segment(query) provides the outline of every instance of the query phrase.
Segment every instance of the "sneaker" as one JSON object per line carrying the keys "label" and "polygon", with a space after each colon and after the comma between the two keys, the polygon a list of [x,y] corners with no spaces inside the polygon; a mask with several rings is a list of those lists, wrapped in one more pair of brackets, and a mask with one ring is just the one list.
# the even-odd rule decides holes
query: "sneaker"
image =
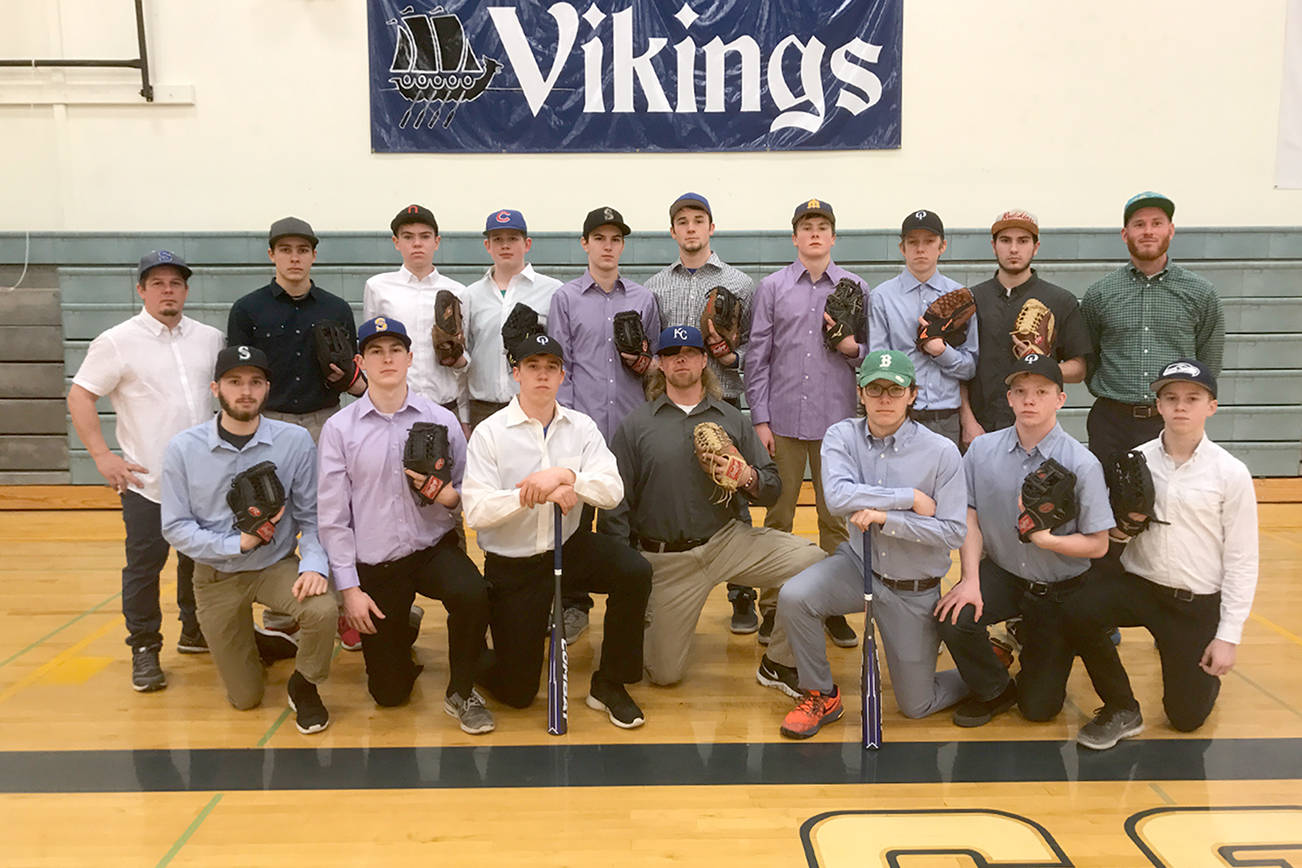
{"label": "sneaker", "polygon": [[351,651],[357,651],[361,650],[362,644],[361,635],[359,631],[349,626],[344,616],[340,616],[338,622],[338,634],[341,646],[344,650]]}
{"label": "sneaker", "polygon": [[754,606],[755,594],[749,589],[736,589],[728,592],[729,599],[733,606],[733,612],[730,623],[730,631],[735,634],[747,634],[756,632],[759,627],[759,618]]}
{"label": "sneaker", "polygon": [[780,728],[781,734],[790,738],[803,739],[813,736],[825,725],[840,720],[844,711],[839,690],[834,684],[832,692],[827,694],[812,690],[804,693],[795,707],[786,715]]}
{"label": "sneaker", "polygon": [[577,639],[589,626],[589,615],[585,610],[578,608],[565,608],[562,616],[566,645],[574,643]]}
{"label": "sneaker", "polygon": [[484,705],[484,700],[476,690],[472,689],[469,698],[463,700],[459,694],[454,693],[445,697],[444,709],[447,714],[458,719],[460,727],[464,732],[471,734],[484,734],[494,730],[495,724],[492,714]]}
{"label": "sneaker", "polygon": [[281,660],[294,658],[298,650],[298,645],[296,637],[289,633],[260,626],[254,623],[255,643],[260,658],[265,665]]}
{"label": "sneaker", "polygon": [[1007,669],[1010,669],[1015,660],[1015,646],[1009,639],[999,636],[991,635],[989,639],[992,651],[1003,666]]}
{"label": "sneaker", "polygon": [[1114,628],[1109,635],[1110,640],[1114,646],[1120,646],[1122,639],[1119,628]]}
{"label": "sneaker", "polygon": [[290,677],[287,685],[288,701],[289,707],[296,712],[296,727],[300,733],[310,734],[322,731],[329,725],[329,714],[319,695],[317,687],[295,670]]}
{"label": "sneaker", "polygon": [[1121,740],[1141,733],[1144,727],[1142,717],[1138,709],[1109,709],[1105,707],[1099,710],[1090,722],[1081,727],[1077,737],[1077,743],[1084,747],[1095,750],[1105,750],[1113,747]]}
{"label": "sneaker", "polygon": [[413,641],[418,635],[423,621],[424,611],[422,607],[412,604],[409,614],[409,625],[414,635]]}
{"label": "sneaker", "polygon": [[594,677],[586,701],[587,706],[595,710],[607,712],[612,723],[621,728],[630,729],[642,726],[645,721],[645,716],[640,708],[627,692],[623,685]]}
{"label": "sneaker", "polygon": [[756,679],[759,684],[779,690],[794,699],[800,699],[801,691],[798,686],[797,668],[777,663],[770,659],[767,655],[763,655],[759,666],[756,672]]}
{"label": "sneaker", "polygon": [[858,636],[842,615],[836,615],[826,619],[824,623],[825,629],[835,645],[846,648],[856,647],[859,642]]}
{"label": "sneaker", "polygon": [[1010,680],[1006,688],[994,698],[987,700],[970,698],[959,705],[953,715],[953,722],[960,727],[977,727],[988,723],[993,717],[1010,709],[1016,702],[1017,696],[1016,683]]}
{"label": "sneaker", "polygon": [[196,625],[192,630],[183,628],[182,632],[177,644],[178,653],[193,654],[209,653],[210,649],[201,629]]}
{"label": "sneaker", "polygon": [[140,647],[132,650],[132,688],[139,692],[152,692],[164,689],[166,685],[166,679],[159,660],[159,649],[151,647]]}
{"label": "sneaker", "polygon": [[775,614],[775,610],[764,613],[764,614],[758,630],[757,640],[761,645],[766,646],[770,644],[772,632],[774,628]]}

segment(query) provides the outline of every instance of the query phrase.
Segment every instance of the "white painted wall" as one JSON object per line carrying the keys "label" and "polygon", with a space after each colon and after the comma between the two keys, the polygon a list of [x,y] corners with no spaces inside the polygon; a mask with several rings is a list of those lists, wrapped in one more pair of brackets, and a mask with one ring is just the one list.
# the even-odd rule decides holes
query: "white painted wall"
{"label": "white painted wall", "polygon": [[[130,71],[66,74],[45,70],[0,70],[0,231],[252,230],[290,212],[309,218],[319,230],[383,229],[396,209],[413,200],[432,206],[445,230],[479,230],[486,212],[501,207],[521,207],[535,230],[578,230],[586,210],[609,203],[622,210],[634,230],[662,230],[668,201],[687,188],[710,196],[720,229],[783,228],[796,202],[817,195],[835,204],[841,228],[884,228],[918,206],[937,210],[951,226],[983,226],[1007,206],[1037,211],[1044,226],[1115,226],[1129,194],[1150,187],[1176,200],[1182,225],[1294,225],[1302,223],[1302,192],[1274,189],[1286,0],[1252,0],[1232,5],[1206,0],[989,3],[972,0],[908,0],[905,10],[903,146],[897,151],[660,155],[378,155],[370,153],[364,2],[348,0],[146,0],[154,82],[184,96],[192,87],[193,105],[148,105],[130,101],[139,77]],[[0,55],[131,56],[135,48],[130,0],[0,0]],[[114,105],[13,105],[34,87],[69,82],[118,82],[125,101]],[[596,0],[603,9],[623,8],[627,0]]]}

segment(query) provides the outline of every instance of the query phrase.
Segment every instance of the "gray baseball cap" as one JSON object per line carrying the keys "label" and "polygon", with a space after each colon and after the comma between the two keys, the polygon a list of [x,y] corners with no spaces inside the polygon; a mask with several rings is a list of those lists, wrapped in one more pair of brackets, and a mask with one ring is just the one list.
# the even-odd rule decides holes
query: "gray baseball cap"
{"label": "gray baseball cap", "polygon": [[137,271],[138,283],[142,283],[148,271],[156,267],[164,265],[175,267],[182,273],[182,277],[187,280],[192,275],[193,271],[179,255],[166,250],[155,250],[148,253],[140,258]]}
{"label": "gray baseball cap", "polygon": [[309,223],[299,218],[291,216],[279,219],[270,226],[268,242],[269,248],[274,248],[277,241],[282,238],[292,236],[306,238],[314,248],[318,245],[319,240]]}

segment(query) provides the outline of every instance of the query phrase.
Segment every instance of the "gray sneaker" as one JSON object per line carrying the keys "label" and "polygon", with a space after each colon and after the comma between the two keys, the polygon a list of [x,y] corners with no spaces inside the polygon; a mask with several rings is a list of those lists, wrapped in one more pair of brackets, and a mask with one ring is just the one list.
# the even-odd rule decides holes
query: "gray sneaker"
{"label": "gray sneaker", "polygon": [[565,608],[562,617],[566,644],[572,644],[589,627],[589,614],[581,608]]}
{"label": "gray sneaker", "polygon": [[1104,750],[1112,748],[1121,740],[1141,733],[1144,727],[1142,717],[1138,709],[1107,709],[1106,707],[1099,710],[1093,720],[1081,727],[1077,737],[1077,743],[1084,747],[1095,750]]}
{"label": "gray sneaker", "polygon": [[494,719],[490,711],[485,707],[483,699],[476,690],[472,689],[470,697],[466,699],[455,693],[445,697],[444,709],[447,714],[458,719],[461,729],[468,734],[483,734],[493,731],[495,727]]}

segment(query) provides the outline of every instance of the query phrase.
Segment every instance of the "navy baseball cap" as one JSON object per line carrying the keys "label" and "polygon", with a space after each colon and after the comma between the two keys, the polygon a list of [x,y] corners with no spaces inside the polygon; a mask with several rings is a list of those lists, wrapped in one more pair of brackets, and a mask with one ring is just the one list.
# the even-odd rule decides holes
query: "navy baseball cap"
{"label": "navy baseball cap", "polygon": [[391,336],[398,339],[410,350],[412,343],[402,322],[391,317],[383,316],[377,316],[363,323],[358,329],[358,340],[359,352],[363,351],[368,341],[385,336]]}
{"label": "navy baseball cap", "polygon": [[816,198],[812,198],[796,206],[791,221],[793,230],[802,218],[809,216],[824,216],[831,224],[834,231],[836,220],[831,204]]}
{"label": "navy baseball cap", "polygon": [[1181,359],[1167,365],[1156,380],[1151,383],[1150,387],[1156,395],[1166,385],[1177,382],[1191,382],[1201,386],[1209,392],[1214,400],[1217,396],[1217,386],[1216,379],[1208,367],[1196,360],[1190,359]]}
{"label": "navy baseball cap", "polygon": [[903,220],[900,234],[902,238],[915,229],[923,229],[944,238],[945,234],[943,222],[937,213],[922,209],[911,213]]}
{"label": "navy baseball cap", "polygon": [[712,212],[709,202],[703,195],[692,192],[684,192],[669,206],[669,214],[671,222],[679,211],[685,208],[693,208],[705,211],[712,221]]}
{"label": "navy baseball cap", "polygon": [[137,271],[138,283],[142,283],[148,271],[156,267],[164,265],[175,267],[181,272],[183,278],[187,280],[193,274],[192,270],[180,256],[167,250],[156,250],[148,253],[140,258]]}
{"label": "navy baseball cap", "polygon": [[528,235],[527,226],[524,216],[519,210],[503,209],[494,212],[487,217],[483,235],[487,236],[492,232],[498,230],[517,230],[524,235]]}
{"label": "navy baseball cap", "polygon": [[292,216],[278,219],[270,226],[268,243],[270,248],[274,249],[277,241],[285,237],[302,237],[309,241],[313,249],[317,247],[319,240],[308,222]]}
{"label": "navy baseball cap", "polygon": [[238,367],[249,366],[260,368],[270,380],[271,374],[268,357],[260,348],[242,345],[228,346],[220,351],[216,360],[213,377],[214,381],[220,380],[225,373]]}
{"label": "navy baseball cap", "polygon": [[564,362],[565,356],[561,344],[555,339],[544,333],[539,333],[525,338],[517,345],[513,354],[516,360],[516,367],[520,366],[528,358],[538,355],[552,355]]}
{"label": "navy baseball cap", "polygon": [[1144,191],[1133,196],[1126,202],[1123,212],[1123,226],[1127,223],[1136,210],[1147,207],[1157,207],[1167,214],[1168,219],[1173,219],[1175,207],[1174,202],[1168,197],[1160,193],[1152,191]]}
{"label": "navy baseball cap", "polygon": [[696,327],[684,325],[664,327],[659,336],[657,354],[661,354],[671,348],[693,347],[704,351],[704,342],[701,332]]}
{"label": "navy baseball cap", "polygon": [[1064,382],[1059,364],[1052,356],[1030,353],[1014,363],[1009,373],[1004,380],[1006,385],[1011,387],[1016,378],[1023,374],[1037,374],[1054,382],[1060,390],[1064,388]]}
{"label": "navy baseball cap", "polygon": [[423,206],[416,204],[412,204],[400,211],[393,219],[390,225],[393,236],[397,236],[400,228],[405,225],[413,223],[429,225],[437,236],[439,232],[438,223],[431,211]]}

